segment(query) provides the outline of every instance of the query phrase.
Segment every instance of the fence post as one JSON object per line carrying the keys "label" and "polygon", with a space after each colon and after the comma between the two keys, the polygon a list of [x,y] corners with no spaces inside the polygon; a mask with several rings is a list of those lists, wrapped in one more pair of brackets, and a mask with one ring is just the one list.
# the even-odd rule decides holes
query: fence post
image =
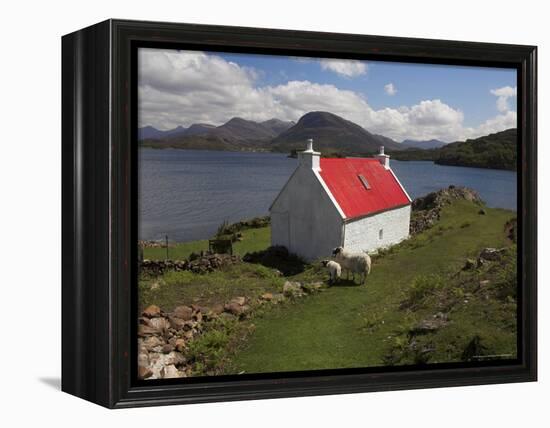
{"label": "fence post", "polygon": [[168,241],[168,236],[166,233],[165,238],[166,254],[166,260],[169,260],[169,256]]}

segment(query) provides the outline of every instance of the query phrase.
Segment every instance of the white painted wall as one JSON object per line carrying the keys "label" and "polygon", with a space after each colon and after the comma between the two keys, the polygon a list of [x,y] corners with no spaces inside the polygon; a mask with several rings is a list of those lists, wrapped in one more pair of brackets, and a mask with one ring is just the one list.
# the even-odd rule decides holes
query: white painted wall
{"label": "white painted wall", "polygon": [[[410,204],[403,207],[368,216],[346,224],[344,235],[344,248],[350,251],[365,251],[369,252],[398,243],[405,239],[409,236],[409,230],[411,210]],[[382,238],[380,238],[380,231],[382,231]]]}
{"label": "white painted wall", "polygon": [[308,261],[330,256],[333,248],[340,246],[342,242],[342,231],[343,221],[337,209],[324,189],[316,172],[306,166],[300,165],[296,170],[272,205],[271,209],[272,245],[281,245],[287,247],[290,252],[298,255]]}

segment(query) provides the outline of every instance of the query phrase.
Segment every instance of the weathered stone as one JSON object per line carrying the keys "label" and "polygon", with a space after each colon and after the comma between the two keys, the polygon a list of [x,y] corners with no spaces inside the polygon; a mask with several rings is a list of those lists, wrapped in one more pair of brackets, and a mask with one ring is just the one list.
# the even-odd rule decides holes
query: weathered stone
{"label": "weathered stone", "polygon": [[225,321],[234,321],[236,318],[236,316],[229,312],[224,312],[219,315],[220,319],[224,320]]}
{"label": "weathered stone", "polygon": [[474,269],[476,266],[476,261],[472,259],[467,259],[463,268],[463,270],[467,270]]}
{"label": "weathered stone", "polygon": [[170,328],[170,324],[168,320],[164,318],[152,318],[150,322],[152,327],[156,329],[157,329],[158,332],[163,332],[169,328]]}
{"label": "weathered stone", "polygon": [[300,283],[296,282],[286,281],[284,285],[283,286],[283,294],[286,296],[298,296],[302,294],[302,288]]}
{"label": "weathered stone", "polygon": [[265,293],[261,295],[261,299],[263,300],[270,301],[273,299],[273,294],[268,292],[269,293]]}
{"label": "weathered stone", "polygon": [[153,335],[159,334],[159,332],[156,328],[142,324],[140,324],[138,328],[138,335],[144,337],[144,336]]}
{"label": "weathered stone", "polygon": [[505,249],[488,248],[484,248],[480,253],[479,258],[491,261],[495,261],[500,259]]}
{"label": "weathered stone", "polygon": [[173,351],[174,350],[174,346],[170,344],[164,344],[162,347],[162,352],[166,354],[167,354]]}
{"label": "weathered stone", "polygon": [[144,352],[140,352],[138,355],[138,366],[142,366],[146,367],[148,366],[150,362],[148,353]]}
{"label": "weathered stone", "polygon": [[243,312],[242,306],[237,303],[233,302],[230,302],[224,306],[225,311],[232,314],[236,316],[240,316]]}
{"label": "weathered stone", "polygon": [[143,344],[148,351],[150,351],[156,347],[164,345],[164,341],[163,341],[157,336],[149,336],[144,340]]}
{"label": "weathered stone", "polygon": [[185,376],[185,374],[179,370],[173,365],[169,365],[163,368],[163,378],[165,379],[176,378],[180,378]]}
{"label": "weathered stone", "polygon": [[191,307],[187,306],[179,306],[174,309],[173,314],[174,317],[179,318],[183,320],[189,320],[191,319],[193,314],[193,310]]}
{"label": "weathered stone", "polygon": [[155,305],[149,305],[143,312],[143,316],[150,317],[148,318],[158,317],[161,315],[161,311],[159,307]]}
{"label": "weathered stone", "polygon": [[142,366],[138,366],[138,375],[140,379],[145,379],[149,377],[153,374],[152,370],[151,370],[147,367]]}
{"label": "weathered stone", "polygon": [[175,348],[178,352],[182,352],[185,350],[186,346],[186,342],[184,339],[180,338],[175,340]]}
{"label": "weathered stone", "polygon": [[284,294],[280,293],[276,293],[272,295],[274,296],[273,297],[272,302],[277,303],[281,303],[285,301],[285,297]]}
{"label": "weathered stone", "polygon": [[448,318],[446,314],[439,312],[431,318],[426,319],[422,321],[409,332],[414,335],[430,333],[435,331],[447,325],[448,323]]}
{"label": "weathered stone", "polygon": [[224,306],[221,304],[214,304],[211,309],[213,313],[218,315],[222,313],[224,310]]}
{"label": "weathered stone", "polygon": [[201,322],[203,318],[203,316],[202,312],[199,311],[199,312],[194,313],[193,317],[197,322]]}
{"label": "weathered stone", "polygon": [[246,298],[241,296],[237,297],[236,297],[231,300],[231,303],[235,303],[242,306],[243,305],[245,304],[246,300]]}
{"label": "weathered stone", "polygon": [[480,287],[485,287],[490,284],[490,280],[482,280],[478,282]]}
{"label": "weathered stone", "polygon": [[172,351],[164,356],[164,364],[167,365],[173,364],[174,365],[179,365],[185,363],[186,361],[184,357],[181,353]]}
{"label": "weathered stone", "polygon": [[174,317],[169,317],[169,320],[171,328],[176,330],[180,330],[185,327],[186,321],[182,319]]}

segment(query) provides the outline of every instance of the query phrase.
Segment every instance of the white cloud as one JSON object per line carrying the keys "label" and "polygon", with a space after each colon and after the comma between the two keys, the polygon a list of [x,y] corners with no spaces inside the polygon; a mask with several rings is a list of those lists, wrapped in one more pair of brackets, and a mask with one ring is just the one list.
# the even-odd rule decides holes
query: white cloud
{"label": "white cloud", "polygon": [[[305,80],[288,82],[282,85],[257,87],[257,72],[253,69],[241,67],[220,57],[199,52],[181,52],[168,50],[140,49],[139,60],[139,126],[151,125],[160,129],[169,129],[181,125],[186,126],[201,122],[219,125],[234,117],[258,121],[274,118],[297,121],[303,114],[312,111],[329,111],[361,125],[371,132],[384,135],[399,141],[408,138],[424,140],[434,138],[449,142],[488,134],[516,126],[516,114],[512,111],[503,112],[476,127],[464,127],[464,113],[438,99],[424,100],[415,105],[392,108],[373,109],[364,96],[354,91],[340,89],[333,85],[316,83]],[[508,89],[500,88],[496,96],[508,96]]]}
{"label": "white cloud", "polygon": [[389,83],[384,86],[384,91],[385,91],[387,95],[392,96],[396,94],[397,92],[397,90],[393,84],[394,83]]}
{"label": "white cloud", "polygon": [[347,60],[325,59],[321,59],[320,64],[322,69],[334,72],[340,75],[347,77],[355,77],[361,75],[366,74],[367,70],[367,65],[363,62],[355,60]]}
{"label": "white cloud", "polygon": [[498,110],[502,113],[508,112],[509,108],[508,99],[517,96],[517,87],[506,86],[497,89],[493,89],[489,92],[494,95],[498,97],[496,104]]}

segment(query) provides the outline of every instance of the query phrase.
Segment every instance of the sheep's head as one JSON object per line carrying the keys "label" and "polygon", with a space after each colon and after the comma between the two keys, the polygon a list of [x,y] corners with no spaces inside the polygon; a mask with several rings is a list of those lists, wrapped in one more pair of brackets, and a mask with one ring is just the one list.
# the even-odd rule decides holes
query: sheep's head
{"label": "sheep's head", "polygon": [[322,266],[326,267],[329,262],[329,260],[322,260],[321,262]]}
{"label": "sheep's head", "polygon": [[343,247],[336,247],[338,248],[334,248],[332,254],[334,256],[336,256],[343,252]]}

